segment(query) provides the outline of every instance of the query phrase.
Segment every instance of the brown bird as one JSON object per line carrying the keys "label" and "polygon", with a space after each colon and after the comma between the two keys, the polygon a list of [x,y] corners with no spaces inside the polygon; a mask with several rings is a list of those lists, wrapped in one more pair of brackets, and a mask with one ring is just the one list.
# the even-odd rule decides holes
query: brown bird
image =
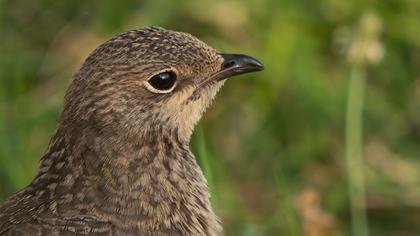
{"label": "brown bird", "polygon": [[228,77],[249,72],[263,70],[263,65],[255,59],[244,55],[220,53],[189,34],[152,27],[133,30],[114,37],[100,46],[87,58],[68,89],[58,125],[40,165],[39,172],[30,185],[6,201],[0,208],[0,234],[12,235],[217,235],[221,229],[218,219],[211,208],[206,181],[189,147],[190,138],[194,127]]}

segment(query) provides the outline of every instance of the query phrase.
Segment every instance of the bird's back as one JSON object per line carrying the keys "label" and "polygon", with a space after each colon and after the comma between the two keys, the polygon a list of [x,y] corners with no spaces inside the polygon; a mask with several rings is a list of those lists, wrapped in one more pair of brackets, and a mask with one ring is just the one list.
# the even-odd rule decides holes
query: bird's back
{"label": "bird's back", "polygon": [[114,235],[112,226],[107,222],[99,221],[94,218],[87,216],[61,217],[48,214],[45,208],[45,203],[32,194],[31,187],[29,187],[16,195],[0,206],[0,235],[78,235],[82,234],[97,235]]}
{"label": "bird's back", "polygon": [[170,230],[156,231],[151,234],[144,231],[138,227],[134,227],[126,228],[118,227],[110,222],[91,215],[81,215],[67,216],[53,215],[49,210],[45,208],[46,203],[34,196],[32,191],[33,187],[29,186],[18,194],[9,199],[4,204],[0,206],[0,235],[26,236],[45,235],[58,235],[63,236],[84,235],[101,236],[112,235],[137,236],[182,235],[178,230]]}

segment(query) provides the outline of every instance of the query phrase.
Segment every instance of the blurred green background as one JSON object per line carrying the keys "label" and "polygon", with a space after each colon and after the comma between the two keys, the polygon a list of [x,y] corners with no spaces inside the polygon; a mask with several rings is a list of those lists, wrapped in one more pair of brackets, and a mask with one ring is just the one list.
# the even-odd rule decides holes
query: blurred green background
{"label": "blurred green background", "polygon": [[112,36],[130,29],[153,25],[191,33],[221,51],[253,55],[265,63],[265,71],[229,80],[195,132],[193,140],[193,149],[208,178],[215,210],[223,220],[225,235],[386,235],[420,235],[420,1],[416,0],[327,0],[319,1],[287,0],[236,0],[170,1],[106,0],[100,1],[0,0],[0,202],[27,185],[35,175],[39,160],[46,148],[50,137],[55,127],[65,91],[72,77],[90,51]]}

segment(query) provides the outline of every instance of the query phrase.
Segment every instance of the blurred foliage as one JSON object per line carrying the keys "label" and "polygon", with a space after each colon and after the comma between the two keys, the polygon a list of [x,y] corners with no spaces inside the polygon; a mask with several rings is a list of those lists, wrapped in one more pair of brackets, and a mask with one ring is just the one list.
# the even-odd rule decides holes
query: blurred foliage
{"label": "blurred foliage", "polygon": [[[287,0],[230,0],[176,1],[166,0],[144,1],[132,0],[74,1],[30,0],[0,0],[0,200],[4,199],[28,184],[36,173],[39,159],[45,150],[57,120],[66,87],[88,53],[111,36],[130,29],[153,25],[191,33],[221,51],[249,54],[261,59],[267,67],[265,71],[229,80],[214,104],[206,114],[193,140],[193,147],[210,180],[214,209],[223,220],[225,235],[350,235],[352,230],[350,198],[345,153],[347,95],[350,75],[355,62],[354,53],[366,53],[367,61],[360,69],[366,84],[363,113],[362,167],[356,170],[365,175],[364,184],[366,195],[366,213],[370,235],[420,235],[420,0],[356,0],[352,1],[330,0],[319,1]],[[352,47],[360,35],[359,24],[366,14],[374,15],[381,29],[375,42],[353,52]]]}

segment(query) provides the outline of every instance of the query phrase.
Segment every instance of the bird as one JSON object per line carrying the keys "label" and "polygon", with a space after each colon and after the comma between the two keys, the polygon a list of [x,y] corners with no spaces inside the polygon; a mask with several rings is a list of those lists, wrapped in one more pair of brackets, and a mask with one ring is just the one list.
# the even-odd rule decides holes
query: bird
{"label": "bird", "polygon": [[87,58],[73,78],[65,94],[63,107],[58,119],[58,123],[45,153],[41,158],[38,173],[29,185],[0,205],[0,235],[207,235],[211,236],[220,234],[222,229],[220,221],[211,207],[207,182],[189,146],[194,128],[227,79],[236,75],[264,70],[263,64],[255,58],[246,55],[221,53],[190,34],[152,26],[129,31],[113,37],[94,50]]}

